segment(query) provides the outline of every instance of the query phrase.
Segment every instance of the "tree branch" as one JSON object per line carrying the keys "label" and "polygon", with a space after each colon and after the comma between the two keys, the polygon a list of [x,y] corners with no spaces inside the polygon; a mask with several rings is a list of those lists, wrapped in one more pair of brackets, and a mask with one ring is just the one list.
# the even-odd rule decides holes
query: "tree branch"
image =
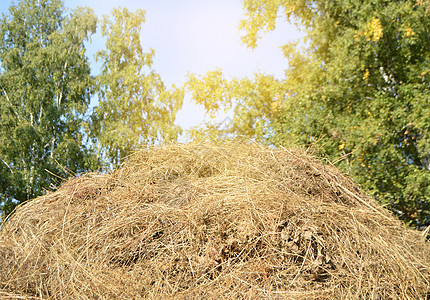
{"label": "tree branch", "polygon": [[14,173],[12,169],[9,165],[4,159],[0,157],[0,159],[8,168],[11,172],[13,175]]}
{"label": "tree branch", "polygon": [[61,102],[63,95],[62,85],[64,82],[65,76],[65,72],[67,68],[68,64],[68,63],[67,59],[64,65],[64,69],[63,72],[61,85],[60,88],[60,93],[57,97],[56,102],[57,108],[59,108],[61,104]]}
{"label": "tree branch", "polygon": [[6,91],[3,87],[3,86],[0,85],[3,92],[12,110],[15,114],[20,122],[21,122],[21,119],[19,115],[13,108],[12,102],[10,100]]}

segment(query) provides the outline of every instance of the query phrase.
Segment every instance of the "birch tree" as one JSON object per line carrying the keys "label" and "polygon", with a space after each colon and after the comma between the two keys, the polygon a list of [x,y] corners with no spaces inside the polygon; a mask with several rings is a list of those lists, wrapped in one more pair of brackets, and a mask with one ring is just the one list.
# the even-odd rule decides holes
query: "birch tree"
{"label": "birch tree", "polygon": [[102,65],[101,73],[97,78],[97,82],[99,103],[92,116],[92,135],[94,144],[98,152],[105,162],[115,165],[119,164],[122,159],[140,147],[147,145],[176,139],[180,131],[180,127],[174,124],[176,113],[181,108],[184,95],[182,90],[174,86],[169,89],[164,83],[160,75],[152,68],[153,62],[154,50],[150,49],[145,52],[141,44],[140,30],[145,21],[143,9],[132,12],[125,8],[112,10],[111,16],[105,16],[101,23],[101,31],[106,40],[105,48],[97,53],[97,59]]}
{"label": "birch tree", "polygon": [[91,160],[84,142],[86,123],[84,119],[93,89],[93,79],[90,75],[90,68],[84,44],[96,30],[96,18],[90,9],[79,8],[67,15],[61,0],[21,0],[10,6],[8,14],[3,14],[0,20],[0,201],[4,214],[9,213],[15,205],[42,194],[44,190],[58,183],[57,179],[66,177],[70,173],[78,173],[89,168]]}

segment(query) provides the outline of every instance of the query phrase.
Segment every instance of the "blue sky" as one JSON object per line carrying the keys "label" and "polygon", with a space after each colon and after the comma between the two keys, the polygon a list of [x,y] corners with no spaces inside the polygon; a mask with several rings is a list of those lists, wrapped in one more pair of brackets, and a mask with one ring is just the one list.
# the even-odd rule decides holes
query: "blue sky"
{"label": "blue sky", "polygon": [[[277,78],[282,78],[285,70],[288,65],[279,47],[289,41],[297,38],[299,34],[293,25],[280,21],[276,30],[264,35],[257,48],[253,50],[246,48],[240,41],[239,23],[243,16],[241,0],[125,0],[120,1],[106,0],[65,0],[65,6],[72,9],[78,6],[90,6],[98,16],[109,13],[114,7],[123,6],[133,11],[139,8],[146,10],[146,21],[142,28],[141,39],[142,44],[145,49],[154,48],[155,56],[153,68],[159,73],[166,84],[180,86],[186,81],[186,75],[190,73],[203,74],[207,71],[221,68],[227,75],[239,77],[250,76],[257,71],[273,75]],[[177,116],[177,123],[186,129],[205,121],[209,121],[209,117],[205,116],[202,108],[190,102],[189,96],[186,96],[183,108]],[[95,49],[103,48],[103,40],[96,36],[89,47],[90,59]],[[0,0],[0,13],[7,13],[9,7],[13,1],[7,0]],[[216,121],[221,121],[224,116],[218,116]]]}

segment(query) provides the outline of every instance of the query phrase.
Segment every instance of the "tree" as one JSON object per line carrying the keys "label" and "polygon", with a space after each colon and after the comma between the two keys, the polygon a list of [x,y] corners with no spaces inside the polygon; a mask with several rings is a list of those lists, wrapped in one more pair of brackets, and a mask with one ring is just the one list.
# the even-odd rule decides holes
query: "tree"
{"label": "tree", "polygon": [[[227,90],[222,99],[219,97],[211,103],[229,102],[234,107],[244,107],[237,111],[237,118],[243,125],[248,117],[247,112],[253,111],[252,117],[267,118],[267,122],[261,131],[248,131],[251,137],[263,133],[265,141],[274,145],[296,143],[319,150],[320,154],[336,161],[341,168],[348,173],[378,200],[396,213],[409,224],[419,226],[430,224],[430,104],[429,85],[430,55],[429,10],[424,1],[350,0],[346,1],[272,0],[244,0],[246,17],[241,26],[245,33],[243,40],[249,47],[255,47],[261,32],[273,30],[280,15],[297,24],[305,34],[305,40],[285,45],[283,50],[290,63],[283,81],[273,81],[272,92],[261,105],[261,97],[257,97],[265,88],[254,83],[240,94]],[[210,82],[204,78],[197,80],[193,77],[189,86],[196,93],[202,92]]]}
{"label": "tree", "polygon": [[285,87],[282,82],[269,75],[257,74],[251,79],[246,77],[241,79],[235,78],[228,80],[221,69],[207,72],[204,76],[189,75],[186,84],[187,89],[192,92],[192,98],[196,103],[204,106],[207,113],[213,116],[218,112],[222,110],[226,113],[232,110],[233,114],[231,122],[222,124],[213,124],[209,123],[199,127],[190,130],[189,133],[192,138],[201,139],[203,134],[215,138],[236,135],[253,138],[260,142],[267,142],[272,130],[271,126],[271,122],[278,111],[279,98],[284,94]]}
{"label": "tree", "polygon": [[3,14],[0,23],[0,201],[3,213],[8,214],[16,204],[33,198],[43,193],[49,186],[58,184],[57,177],[66,177],[68,172],[81,173],[91,167],[92,160],[85,143],[85,125],[84,118],[92,91],[93,83],[84,44],[96,30],[96,18],[91,10],[80,8],[65,16],[62,0],[22,0],[10,7],[8,16]]}
{"label": "tree", "polygon": [[[176,138],[181,129],[174,124],[176,111],[182,106],[183,92],[178,88],[167,89],[158,74],[152,70],[153,49],[146,53],[142,49],[139,32],[144,19],[144,12],[140,10],[133,14],[126,9],[117,9],[112,12],[113,21],[106,15],[101,23],[101,31],[106,40],[106,48],[98,52],[97,58],[102,64],[101,73],[95,78],[89,74],[91,70],[84,43],[96,32],[97,18],[89,8],[79,8],[67,15],[61,0],[22,0],[10,7],[8,15],[3,15],[0,21],[0,202],[3,215],[10,213],[16,205],[42,194],[47,189],[54,187],[71,174],[95,170],[102,166],[113,166],[130,153],[143,145],[162,142]],[[96,95],[99,101],[92,114],[87,112],[91,98]]]}
{"label": "tree", "polygon": [[174,124],[176,112],[181,108],[184,95],[182,91],[173,86],[171,90],[167,89],[160,76],[152,69],[154,50],[145,53],[140,43],[140,32],[141,26],[144,21],[144,11],[138,10],[133,13],[124,8],[112,10],[112,21],[108,16],[104,17],[101,27],[102,33],[106,40],[106,48],[97,54],[97,59],[103,63],[101,73],[97,78],[99,104],[94,111],[92,133],[94,144],[105,161],[116,164],[139,147],[150,144],[176,139],[181,128]]}

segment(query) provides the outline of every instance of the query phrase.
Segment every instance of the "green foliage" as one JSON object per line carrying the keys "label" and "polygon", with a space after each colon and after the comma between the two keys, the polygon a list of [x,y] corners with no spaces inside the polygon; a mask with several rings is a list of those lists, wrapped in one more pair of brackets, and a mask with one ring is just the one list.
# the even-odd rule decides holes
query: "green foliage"
{"label": "green foliage", "polygon": [[98,52],[97,57],[103,63],[101,73],[98,77],[98,88],[99,104],[94,113],[92,135],[101,154],[106,161],[115,164],[120,163],[121,159],[130,154],[139,147],[144,145],[176,139],[180,128],[174,124],[176,112],[181,108],[183,99],[183,91],[174,87],[169,91],[165,86],[160,76],[151,69],[154,51],[144,52],[140,43],[140,34],[141,25],[144,21],[144,11],[140,10],[133,14],[124,8],[112,10],[112,21],[108,16],[104,17],[101,27],[102,33],[106,38],[106,49]]}
{"label": "green foliage", "polygon": [[91,163],[88,150],[83,143],[84,133],[82,126],[86,110],[89,103],[93,82],[88,61],[84,54],[85,50],[84,43],[96,30],[96,18],[90,9],[78,9],[69,15],[65,15],[61,0],[23,0],[10,7],[8,16],[3,14],[0,22],[0,198],[4,214],[9,213],[17,202],[23,202],[43,193],[44,189],[58,182],[50,173],[63,177],[67,176],[66,168],[73,172],[78,173],[88,169]]}
{"label": "green foliage", "polygon": [[[183,91],[177,88],[167,89],[158,74],[151,69],[154,51],[144,52],[140,43],[140,29],[144,19],[144,12],[140,10],[133,14],[126,9],[115,9],[112,13],[112,20],[106,15],[101,23],[101,31],[106,40],[106,48],[98,52],[97,58],[102,64],[101,73],[95,78],[90,75],[90,66],[84,45],[96,31],[97,19],[91,9],[79,8],[67,15],[61,0],[21,0],[10,7],[8,15],[3,15],[0,21],[0,200],[2,215],[8,215],[16,205],[42,194],[45,190],[56,186],[73,173],[80,173],[106,166],[113,166],[138,147],[148,144],[175,139],[180,131],[179,127],[174,125],[175,115],[182,105]],[[99,103],[91,114],[87,112],[90,101],[93,96],[98,96]]]}
{"label": "green foliage", "polygon": [[[310,147],[334,161],[380,201],[411,225],[430,224],[430,98],[429,94],[430,74],[430,34],[428,30],[430,23],[429,11],[422,1],[389,1],[379,0],[317,1],[297,0],[283,1],[261,0],[245,0],[246,18],[240,26],[245,32],[243,40],[249,47],[255,47],[261,32],[273,30],[279,16],[297,24],[305,33],[305,40],[285,45],[283,49],[289,64],[285,79],[268,84],[266,75],[257,74],[254,80],[245,79],[222,83],[228,88],[221,96],[205,95],[210,101],[195,99],[205,104],[208,111],[220,104],[227,103],[235,108],[235,121],[231,129],[272,144],[283,145],[293,142]],[[208,78],[192,76],[189,88],[197,94],[207,90]],[[238,95],[241,86],[244,92]]]}

